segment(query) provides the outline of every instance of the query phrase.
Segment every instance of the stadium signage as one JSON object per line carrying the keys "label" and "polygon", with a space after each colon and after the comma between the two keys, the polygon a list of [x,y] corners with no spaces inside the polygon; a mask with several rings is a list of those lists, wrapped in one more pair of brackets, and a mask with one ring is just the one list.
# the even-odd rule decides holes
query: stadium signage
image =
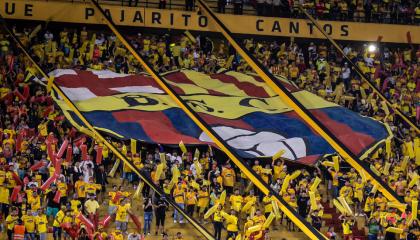
{"label": "stadium signage", "polygon": [[[102,4],[106,14],[111,17],[117,25],[140,27],[167,28],[172,29],[218,32],[216,28],[208,17],[194,12],[188,12],[176,10],[164,10],[148,8],[119,6]],[[72,2],[5,0],[0,6],[0,13],[6,18],[15,19],[49,21],[92,24],[103,24],[100,14],[89,4],[84,2]],[[294,37],[311,38],[324,38],[314,25],[307,20],[297,19],[276,18],[222,14],[219,19],[234,33],[241,34]],[[332,38],[340,40],[375,41],[382,35],[382,41],[403,43],[407,41],[406,36],[410,32],[413,43],[420,43],[420,26],[411,26],[380,24],[370,24],[347,22],[319,21],[322,27]],[[67,14],[70,8],[72,13]]]}

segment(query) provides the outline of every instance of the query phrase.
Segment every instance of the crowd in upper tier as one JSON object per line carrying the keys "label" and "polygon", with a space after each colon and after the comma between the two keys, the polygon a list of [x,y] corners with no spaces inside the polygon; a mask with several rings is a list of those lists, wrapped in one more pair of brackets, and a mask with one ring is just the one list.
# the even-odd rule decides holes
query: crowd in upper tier
{"label": "crowd in upper tier", "polygon": [[233,14],[243,14],[243,5],[254,5],[257,15],[262,16],[287,17],[301,18],[305,17],[299,9],[300,5],[313,16],[318,19],[325,20],[351,21],[380,23],[403,24],[420,24],[420,6],[418,1],[412,0],[322,0],[258,0],[254,1],[234,0],[230,1],[222,0],[218,0],[218,12],[225,13],[227,4],[233,4]]}
{"label": "crowd in upper tier", "polygon": [[[169,206],[166,200],[156,195],[147,185],[143,185],[128,164],[118,161],[116,156],[101,142],[71,127],[42,85],[33,81],[33,75],[38,75],[28,59],[4,33],[0,38],[0,198],[3,228],[9,239],[19,239],[23,235],[28,239],[46,239],[50,229],[55,239],[79,237],[77,239],[139,239],[141,235],[162,234],[163,239],[167,239],[166,216],[170,214],[174,224],[185,224],[183,216]],[[135,148],[128,142],[109,139],[137,168],[141,169],[170,197],[190,215],[205,224],[213,223],[215,239],[235,239],[239,232],[246,239],[270,239],[271,232],[284,227],[291,232],[298,229],[284,214],[278,214],[270,226],[261,227],[277,207],[271,195],[265,195],[226,158],[216,158],[211,150],[201,149],[202,154],[194,156],[195,148],[188,148],[185,154],[181,150],[138,143]],[[293,39],[286,42],[272,42],[243,39],[244,46],[273,73],[285,76],[302,88],[359,113],[387,123],[394,133],[393,139],[365,160],[384,182],[390,186],[409,207],[419,200],[419,135],[378,98],[343,57],[335,49],[324,42],[307,44]],[[331,156],[313,167],[290,167],[286,159],[268,160],[249,160],[247,164],[293,208],[313,225],[331,239],[367,236],[371,239],[418,239],[420,230],[417,219],[413,219],[417,214],[390,203],[375,186],[339,159],[339,166],[329,166]],[[57,32],[39,28],[16,28],[12,29],[37,62],[46,72],[59,68],[87,68],[96,70],[107,69],[122,73],[139,73],[143,68],[114,35],[104,32],[88,32],[85,27],[80,30],[66,29]],[[392,103],[403,111],[416,124],[420,124],[420,47],[406,44],[399,49],[382,44],[373,49],[360,43],[343,45],[345,53]],[[136,50],[160,72],[184,68],[213,73],[223,68],[244,72],[253,71],[246,62],[225,41],[201,36],[194,38],[189,35],[146,35],[139,34],[128,37]],[[352,212],[336,208],[333,202],[339,198],[344,199]],[[61,160],[55,157],[66,140],[70,143],[62,152]],[[142,203],[141,210],[132,207],[137,197]],[[102,148],[102,157],[97,161],[97,148]],[[172,236],[177,239],[184,239],[180,232]],[[127,226],[133,222],[137,231]],[[138,222],[139,215],[142,220],[141,231]],[[249,232],[259,226],[258,231]]]}

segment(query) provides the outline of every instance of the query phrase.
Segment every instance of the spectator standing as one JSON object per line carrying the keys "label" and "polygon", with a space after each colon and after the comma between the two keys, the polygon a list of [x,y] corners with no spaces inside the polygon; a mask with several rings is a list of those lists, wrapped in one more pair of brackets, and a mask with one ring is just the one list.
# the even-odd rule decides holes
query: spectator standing
{"label": "spectator standing", "polygon": [[144,234],[146,235],[150,235],[151,226],[153,215],[153,209],[154,207],[152,203],[152,199],[150,198],[146,198],[145,197],[143,206],[144,214]]}
{"label": "spectator standing", "polygon": [[264,14],[264,6],[265,0],[258,0],[256,1],[256,5],[257,15],[259,16],[263,16]]}
{"label": "spectator standing", "polygon": [[272,10],[273,10],[272,8],[273,0],[265,0],[264,3],[264,16],[272,16]]}
{"label": "spectator standing", "polygon": [[281,10],[280,5],[281,0],[273,0],[273,7],[272,16],[277,17],[281,16],[280,15]]}
{"label": "spectator standing", "polygon": [[191,11],[193,10],[193,6],[194,2],[193,0],[185,0],[185,10],[187,11]]}
{"label": "spectator standing", "polygon": [[160,0],[159,3],[159,9],[166,9],[166,0]]}
{"label": "spectator standing", "polygon": [[243,11],[243,0],[233,0],[234,2],[234,14],[238,15],[242,15]]}
{"label": "spectator standing", "polygon": [[[226,1],[227,0],[218,0],[217,4],[218,8],[218,12],[221,13],[225,13]],[[176,155],[175,158],[177,157]]]}
{"label": "spectator standing", "polygon": [[166,233],[165,232],[165,223],[166,211],[168,207],[164,197],[159,196],[156,200],[155,210],[156,220],[156,229],[155,234],[156,236],[159,232],[159,228],[160,229],[162,234]]}

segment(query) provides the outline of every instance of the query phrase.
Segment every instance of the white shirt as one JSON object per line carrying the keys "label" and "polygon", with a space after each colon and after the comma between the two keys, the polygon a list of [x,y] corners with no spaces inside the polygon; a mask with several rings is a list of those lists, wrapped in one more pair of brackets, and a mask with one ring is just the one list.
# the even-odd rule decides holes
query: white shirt
{"label": "white shirt", "polygon": [[[197,169],[195,164],[193,163],[192,165],[191,163],[190,170],[195,178],[196,176],[197,178]],[[199,167],[201,168],[201,164],[198,162]]]}
{"label": "white shirt", "polygon": [[350,78],[350,72],[351,74],[350,69],[351,68],[345,67],[343,67],[342,70],[342,77],[343,79],[347,79]]}

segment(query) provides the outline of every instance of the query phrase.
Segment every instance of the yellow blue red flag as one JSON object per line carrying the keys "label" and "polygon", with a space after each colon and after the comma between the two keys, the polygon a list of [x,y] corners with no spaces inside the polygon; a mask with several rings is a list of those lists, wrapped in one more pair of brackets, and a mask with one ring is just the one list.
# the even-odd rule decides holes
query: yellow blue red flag
{"label": "yellow blue red flag", "polygon": [[[334,153],[333,148],[309,126],[289,107],[257,76],[230,71],[210,75],[188,70],[183,70],[164,74],[164,78],[184,100],[191,107],[241,156],[247,158],[271,156],[284,149],[283,158],[299,161],[303,163],[312,164],[321,156]],[[138,75],[120,74],[106,70],[100,71],[56,70],[51,74],[55,76],[55,81],[63,91],[75,104],[84,115],[97,129],[122,139],[137,139],[145,142],[177,145],[181,140],[186,144],[211,144],[210,138],[200,130],[157,84],[150,76],[142,74]],[[323,99],[309,92],[301,90],[283,78],[279,78],[280,82],[319,120],[342,142],[357,156],[364,156],[373,148],[384,141],[390,134],[388,128],[381,123],[370,118],[363,117],[354,112]],[[81,122],[62,100],[57,98],[56,101],[63,110],[68,120],[77,127],[83,126]]]}

